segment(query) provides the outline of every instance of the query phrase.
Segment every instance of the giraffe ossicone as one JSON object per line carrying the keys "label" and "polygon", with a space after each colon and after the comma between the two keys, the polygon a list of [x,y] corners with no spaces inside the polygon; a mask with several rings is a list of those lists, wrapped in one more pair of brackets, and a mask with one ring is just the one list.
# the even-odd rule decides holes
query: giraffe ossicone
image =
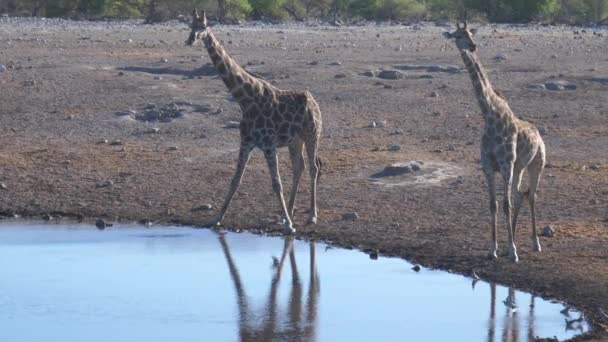
{"label": "giraffe ossicone", "polygon": [[[457,25],[457,31],[443,33],[446,38],[453,39],[460,53],[471,79],[476,97],[484,118],[485,126],[481,142],[481,164],[488,186],[490,200],[491,224],[491,237],[489,255],[492,259],[497,257],[497,213],[495,173],[501,173],[504,189],[503,209],[505,216],[509,241],[508,254],[512,261],[518,262],[518,257],[515,242],[515,236],[517,220],[520,208],[525,198],[529,201],[532,223],[532,240],[534,252],[541,250],[536,228],[536,219],[535,206],[536,194],[546,159],[545,145],[538,130],[532,124],[517,118],[510,108],[504,96],[494,89],[488,78],[486,73],[476,54],[477,45],[472,38],[476,30],[469,30],[465,21],[463,26]],[[527,168],[529,177],[529,189],[525,192],[520,189],[523,173]],[[515,195],[514,207],[511,199],[513,191]]]}
{"label": "giraffe ossicone", "polygon": [[[192,46],[198,41],[202,41],[212,61],[223,81],[241,107],[242,117],[239,127],[240,131],[240,148],[236,172],[231,182],[228,193],[217,217],[210,222],[209,226],[219,226],[234,194],[239,187],[252,150],[257,147],[263,151],[271,176],[273,190],[279,202],[284,221],[284,232],[289,233],[295,232],[292,219],[299,182],[305,168],[304,149],[308,158],[308,166],[310,175],[311,199],[308,223],[316,223],[318,214],[316,200],[317,182],[321,164],[317,154],[322,126],[321,112],[317,103],[309,91],[303,92],[279,89],[262,79],[251,74],[232,59],[211,31],[204,11],[200,14],[194,9],[191,31],[186,44]],[[277,150],[282,147],[288,147],[293,168],[293,180],[291,193],[287,205],[284,200],[279,172]]]}

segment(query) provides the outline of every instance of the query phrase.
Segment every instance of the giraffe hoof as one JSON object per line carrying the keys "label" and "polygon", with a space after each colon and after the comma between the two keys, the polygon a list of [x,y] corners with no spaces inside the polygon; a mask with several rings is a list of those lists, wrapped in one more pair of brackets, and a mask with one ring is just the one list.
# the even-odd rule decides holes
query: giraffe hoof
{"label": "giraffe hoof", "polygon": [[517,253],[515,251],[511,251],[508,256],[511,261],[515,263],[517,263],[519,260]]}
{"label": "giraffe hoof", "polygon": [[317,217],[310,217],[308,220],[307,224],[317,224]]}
{"label": "giraffe hoof", "polygon": [[291,235],[295,233],[296,231],[293,227],[289,226],[285,226],[287,227],[284,227],[283,231],[284,235]]}
{"label": "giraffe hoof", "polygon": [[538,243],[534,244],[534,246],[533,251],[536,252],[541,252],[542,248],[541,250],[541,247],[539,243]]}
{"label": "giraffe hoof", "polygon": [[495,249],[494,251],[490,251],[487,256],[488,259],[493,260],[494,260],[498,258],[497,252]]}

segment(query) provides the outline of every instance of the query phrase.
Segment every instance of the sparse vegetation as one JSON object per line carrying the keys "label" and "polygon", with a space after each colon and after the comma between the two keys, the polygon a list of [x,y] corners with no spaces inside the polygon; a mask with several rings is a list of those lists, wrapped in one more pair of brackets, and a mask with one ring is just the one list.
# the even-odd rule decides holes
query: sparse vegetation
{"label": "sparse vegetation", "polygon": [[83,18],[146,18],[146,22],[155,22],[174,18],[179,14],[188,14],[193,7],[207,9],[210,16],[222,21],[230,21],[248,19],[262,19],[275,21],[317,18],[334,20],[341,19],[362,18],[370,20],[453,20],[461,17],[466,9],[470,15],[492,22],[529,22],[536,21],[581,24],[604,24],[608,22],[608,0],[0,0],[0,13],[22,16],[37,16]]}

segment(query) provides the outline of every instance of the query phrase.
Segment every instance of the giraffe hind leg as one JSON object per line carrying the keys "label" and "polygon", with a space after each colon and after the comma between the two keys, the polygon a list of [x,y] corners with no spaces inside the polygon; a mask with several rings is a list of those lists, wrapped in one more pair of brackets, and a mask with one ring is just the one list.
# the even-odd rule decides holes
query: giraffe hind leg
{"label": "giraffe hind leg", "polygon": [[488,256],[491,259],[496,259],[497,257],[498,246],[497,239],[497,207],[496,196],[495,175],[493,169],[490,167],[484,167],[483,171],[486,178],[488,188],[489,196],[489,204],[491,216],[491,225],[490,230],[491,234],[491,238]]}
{"label": "giraffe hind leg", "polygon": [[303,148],[304,142],[298,139],[288,146],[293,170],[293,179],[292,188],[290,196],[288,203],[288,211],[292,218],[293,219],[295,204],[296,197],[300,180],[302,175],[305,168],[305,165],[303,153]]}
{"label": "giraffe hind leg", "polygon": [[278,159],[276,148],[270,148],[264,151],[265,156],[268,166],[271,177],[273,190],[275,193],[279,202],[283,216],[285,219],[284,233],[291,234],[295,232],[291,218],[286,206],[282,191],[282,187],[279,170]]}
{"label": "giraffe hind leg", "polygon": [[512,185],[514,193],[514,200],[512,224],[513,230],[513,239],[515,239],[516,233],[517,222],[519,214],[520,209],[523,202],[527,196],[528,192],[521,192],[521,183],[524,169],[516,164],[515,169],[513,175],[513,185]]}
{"label": "giraffe hind leg", "polygon": [[317,211],[317,205],[316,196],[318,179],[320,168],[320,162],[318,158],[317,154],[319,135],[315,134],[308,139],[305,144],[307,153],[308,160],[308,164],[310,176],[311,188],[310,192],[311,200],[309,217],[308,222],[310,224],[316,224],[318,212]]}
{"label": "giraffe hind leg", "polygon": [[536,194],[539,184],[542,173],[545,163],[545,155],[544,146],[541,146],[539,151],[528,167],[529,179],[529,194],[528,199],[530,206],[532,225],[532,240],[534,251],[540,252],[541,248],[537,233],[536,224],[535,202],[536,198]]}

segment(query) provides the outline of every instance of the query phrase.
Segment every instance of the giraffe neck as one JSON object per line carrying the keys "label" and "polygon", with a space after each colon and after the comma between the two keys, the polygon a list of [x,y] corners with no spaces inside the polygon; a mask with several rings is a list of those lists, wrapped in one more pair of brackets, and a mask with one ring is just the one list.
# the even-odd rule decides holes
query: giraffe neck
{"label": "giraffe neck", "polygon": [[474,54],[467,50],[460,50],[461,56],[468,71],[471,79],[474,90],[476,96],[481,110],[487,123],[489,117],[493,118],[497,116],[509,115],[510,111],[506,102],[494,89],[487,76],[483,67]]}
{"label": "giraffe neck", "polygon": [[234,59],[232,59],[212,32],[208,32],[204,40],[204,44],[211,59],[222,79],[235,98],[239,101],[247,95],[243,90],[243,86],[246,84],[251,85],[246,89],[253,89],[258,90],[263,88],[266,83],[261,81],[252,75],[238,64]]}

